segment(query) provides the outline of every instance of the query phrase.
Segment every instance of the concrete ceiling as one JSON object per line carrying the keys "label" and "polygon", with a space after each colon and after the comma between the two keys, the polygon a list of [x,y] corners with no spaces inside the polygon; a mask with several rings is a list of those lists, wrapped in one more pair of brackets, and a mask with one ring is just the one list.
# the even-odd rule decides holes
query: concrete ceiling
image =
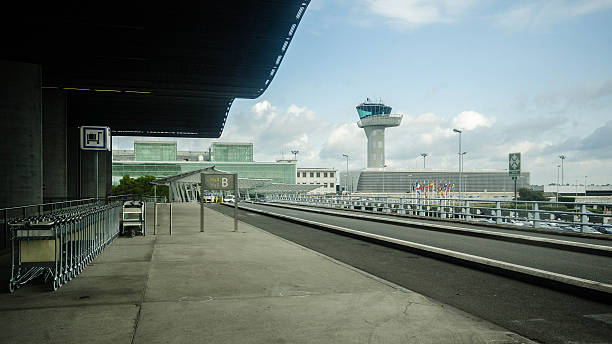
{"label": "concrete ceiling", "polygon": [[43,88],[61,88],[68,93],[69,124],[74,125],[109,125],[114,135],[184,137],[220,137],[230,106],[235,98],[255,98],[262,94],[273,79],[305,10],[311,0],[243,0],[239,1],[101,2],[47,2],[33,3],[27,8],[22,4],[4,8],[0,17],[1,59],[42,64]]}

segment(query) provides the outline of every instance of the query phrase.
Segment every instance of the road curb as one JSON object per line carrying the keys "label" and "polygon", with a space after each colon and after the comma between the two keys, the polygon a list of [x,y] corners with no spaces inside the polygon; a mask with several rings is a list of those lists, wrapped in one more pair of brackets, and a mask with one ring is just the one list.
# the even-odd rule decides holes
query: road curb
{"label": "road curb", "polygon": [[487,271],[536,284],[542,285],[581,296],[593,298],[608,303],[612,303],[612,285],[604,283],[542,270],[482,257],[402,240],[364,232],[338,226],[325,224],[319,222],[301,219],[294,217],[246,207],[239,206],[244,210],[261,214],[300,224],[304,224],[313,227],[389,246],[402,249],[439,259],[445,260]]}
{"label": "road curb", "polygon": [[[602,256],[612,257],[612,247],[601,245],[567,241],[556,239],[534,237],[518,234],[498,233],[479,229],[463,228],[440,224],[419,223],[414,220],[373,217],[366,215],[358,214],[342,213],[321,209],[304,208],[297,206],[275,203],[271,204],[267,203],[265,205],[283,208],[336,216],[366,220],[375,222],[406,226],[410,226],[425,230],[429,230],[487,238],[493,238],[499,240],[505,241],[559,249]],[[546,233],[550,235],[555,233]]]}

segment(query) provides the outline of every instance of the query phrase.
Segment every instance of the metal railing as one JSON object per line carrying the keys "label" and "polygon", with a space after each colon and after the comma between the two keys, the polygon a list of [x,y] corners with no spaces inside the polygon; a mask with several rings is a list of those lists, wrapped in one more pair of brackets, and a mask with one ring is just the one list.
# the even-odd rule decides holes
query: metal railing
{"label": "metal railing", "polygon": [[487,222],[492,224],[505,225],[587,233],[612,234],[612,204],[602,203],[541,202],[505,200],[474,200],[449,198],[389,197],[337,196],[320,195],[270,195],[269,200],[275,202],[322,207],[370,211],[403,216],[415,216],[430,217],[442,219],[454,219],[477,222]]}

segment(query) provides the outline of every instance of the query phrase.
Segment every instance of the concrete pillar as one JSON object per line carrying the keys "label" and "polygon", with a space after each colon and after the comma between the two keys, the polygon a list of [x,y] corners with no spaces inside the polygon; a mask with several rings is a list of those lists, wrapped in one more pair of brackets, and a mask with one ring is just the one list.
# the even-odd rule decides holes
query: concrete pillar
{"label": "concrete pillar", "polygon": [[79,144],[79,140],[80,138],[78,128],[70,125],[67,129],[67,199],[78,199],[80,196],[80,157],[81,159]]}
{"label": "concrete pillar", "polygon": [[41,66],[32,64],[4,61],[0,61],[0,135],[0,191],[2,195],[0,199],[0,208],[42,203],[43,198],[42,143],[41,79]]}
{"label": "concrete pillar", "polygon": [[79,198],[93,198],[100,197],[98,185],[101,177],[100,174],[100,163],[98,155],[101,152],[86,150],[81,150],[80,153],[80,191]]}
{"label": "concrete pillar", "polygon": [[43,144],[43,198],[45,202],[61,201],[67,199],[67,186],[68,182],[67,175],[67,117],[66,96],[64,92],[58,89],[43,89],[42,94],[42,122]]}

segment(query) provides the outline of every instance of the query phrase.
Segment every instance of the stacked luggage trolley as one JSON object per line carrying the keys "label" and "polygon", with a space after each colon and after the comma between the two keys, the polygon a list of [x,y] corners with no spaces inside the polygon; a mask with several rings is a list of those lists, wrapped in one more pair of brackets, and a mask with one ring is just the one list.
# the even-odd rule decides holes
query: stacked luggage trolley
{"label": "stacked luggage trolley", "polygon": [[145,222],[145,202],[141,201],[127,201],[123,203],[123,213],[121,225],[121,230],[122,234],[128,236],[133,237],[137,234],[142,235],[146,235]]}
{"label": "stacked luggage trolley", "polygon": [[106,204],[99,202],[17,220],[10,223],[9,232],[11,243],[11,277],[9,281],[9,291],[11,292],[35,278],[42,277],[52,290],[56,290],[76,276],[118,236],[122,207],[122,202],[113,202]]}

